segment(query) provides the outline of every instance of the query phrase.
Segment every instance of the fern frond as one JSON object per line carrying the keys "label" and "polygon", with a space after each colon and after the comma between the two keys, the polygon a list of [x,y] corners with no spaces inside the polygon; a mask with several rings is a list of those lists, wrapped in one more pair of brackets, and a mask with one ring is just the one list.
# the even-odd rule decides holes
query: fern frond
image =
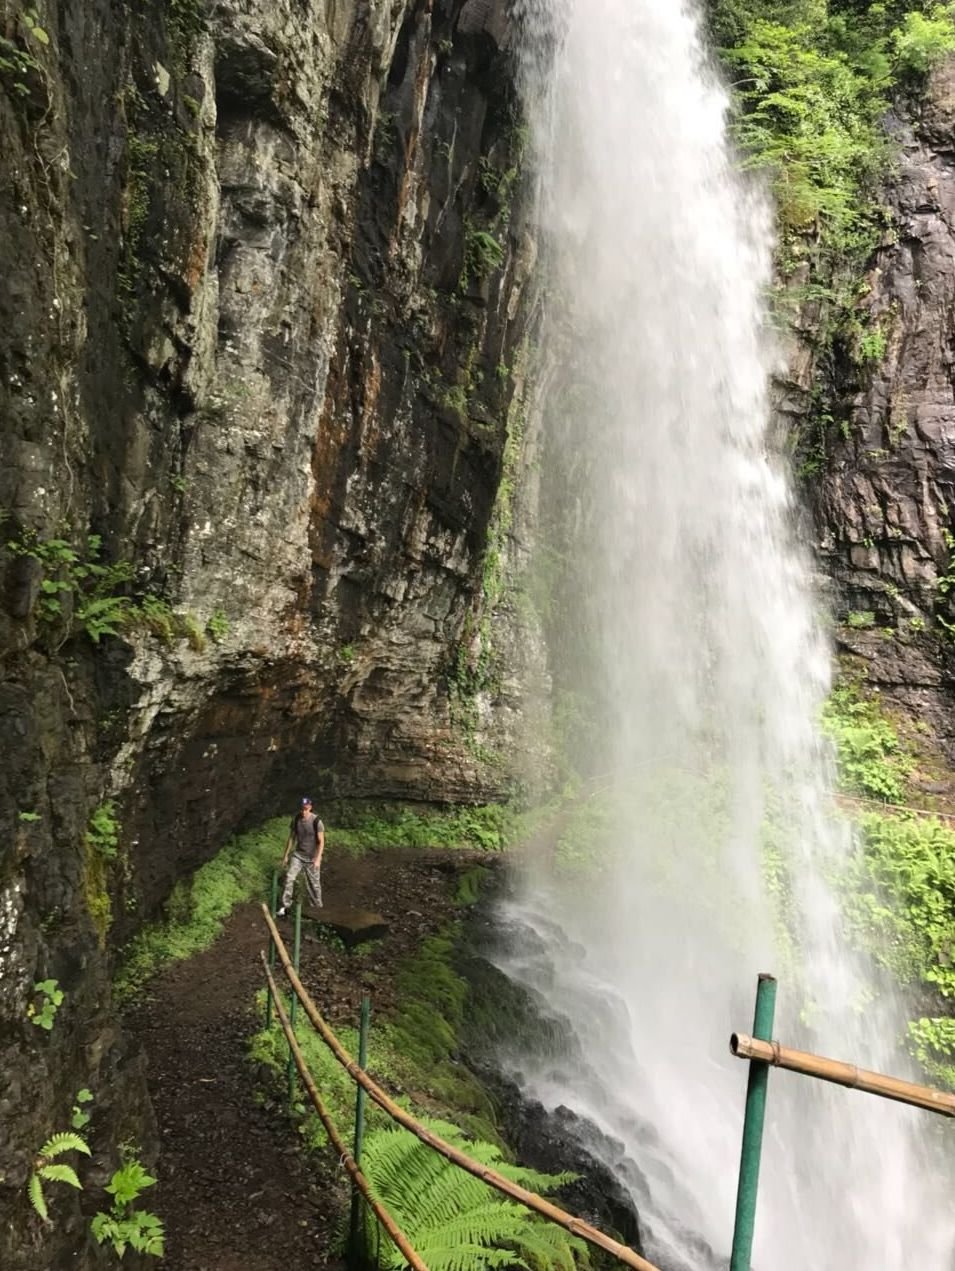
{"label": "fern frond", "polygon": [[430,1271],[484,1271],[484,1268],[511,1267],[519,1262],[512,1251],[505,1249],[490,1249],[483,1245],[474,1244],[440,1248],[428,1245],[427,1250],[418,1250]]}
{"label": "fern frond", "polygon": [[574,1237],[555,1225],[531,1218],[515,1241],[514,1248],[532,1271],[576,1271],[577,1267],[589,1267],[589,1252],[584,1242]]}
{"label": "fern frond", "polygon": [[37,1175],[47,1181],[55,1181],[65,1183],[81,1191],[82,1186],[76,1173],[72,1167],[64,1164],[46,1164],[38,1169]]}
{"label": "fern frond", "polygon": [[32,1205],[39,1216],[44,1222],[48,1221],[48,1211],[40,1179],[34,1172],[30,1177],[28,1185],[28,1194]]}
{"label": "fern frond", "polygon": [[75,1150],[90,1156],[91,1152],[84,1139],[72,1132],[62,1132],[52,1136],[42,1147],[37,1158],[48,1162],[68,1151]]}

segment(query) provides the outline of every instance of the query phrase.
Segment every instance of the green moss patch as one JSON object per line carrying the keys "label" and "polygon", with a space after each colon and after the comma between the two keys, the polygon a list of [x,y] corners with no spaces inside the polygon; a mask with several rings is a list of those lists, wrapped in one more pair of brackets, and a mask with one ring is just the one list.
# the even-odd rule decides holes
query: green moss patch
{"label": "green moss patch", "polygon": [[266,896],[271,874],[281,856],[288,830],[288,818],[282,817],[271,821],[259,829],[236,837],[218,855],[176,886],[166,902],[164,919],[147,925],[124,949],[113,987],[119,1000],[126,999],[168,963],[188,957],[210,946],[221,931],[226,920],[237,905],[254,898]]}

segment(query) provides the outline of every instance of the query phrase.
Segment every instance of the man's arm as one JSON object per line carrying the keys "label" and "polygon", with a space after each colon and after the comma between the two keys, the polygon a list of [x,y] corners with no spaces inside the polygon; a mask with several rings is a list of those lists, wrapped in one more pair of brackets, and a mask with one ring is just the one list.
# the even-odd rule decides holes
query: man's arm
{"label": "man's arm", "polygon": [[324,848],[324,828],[316,828],[316,852],[313,863],[316,867],[320,866],[322,856]]}

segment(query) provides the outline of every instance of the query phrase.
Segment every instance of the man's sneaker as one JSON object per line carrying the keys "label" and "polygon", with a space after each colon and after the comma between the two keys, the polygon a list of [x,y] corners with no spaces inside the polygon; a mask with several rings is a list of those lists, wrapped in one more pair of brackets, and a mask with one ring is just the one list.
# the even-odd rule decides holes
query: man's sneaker
{"label": "man's sneaker", "polygon": [[276,911],[276,917],[283,918],[287,913],[287,906],[280,906]]}

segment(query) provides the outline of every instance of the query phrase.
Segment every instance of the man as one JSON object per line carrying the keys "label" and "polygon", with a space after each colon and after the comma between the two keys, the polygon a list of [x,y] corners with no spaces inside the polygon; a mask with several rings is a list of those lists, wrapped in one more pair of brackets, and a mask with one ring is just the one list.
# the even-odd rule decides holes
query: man
{"label": "man", "polygon": [[304,871],[309,899],[314,907],[322,907],[320,872],[321,860],[324,848],[324,824],[314,813],[311,799],[305,796],[302,800],[301,811],[296,815],[291,824],[282,863],[287,872],[281,903],[277,913],[279,917],[285,916],[292,903],[294,884],[300,872]]}

